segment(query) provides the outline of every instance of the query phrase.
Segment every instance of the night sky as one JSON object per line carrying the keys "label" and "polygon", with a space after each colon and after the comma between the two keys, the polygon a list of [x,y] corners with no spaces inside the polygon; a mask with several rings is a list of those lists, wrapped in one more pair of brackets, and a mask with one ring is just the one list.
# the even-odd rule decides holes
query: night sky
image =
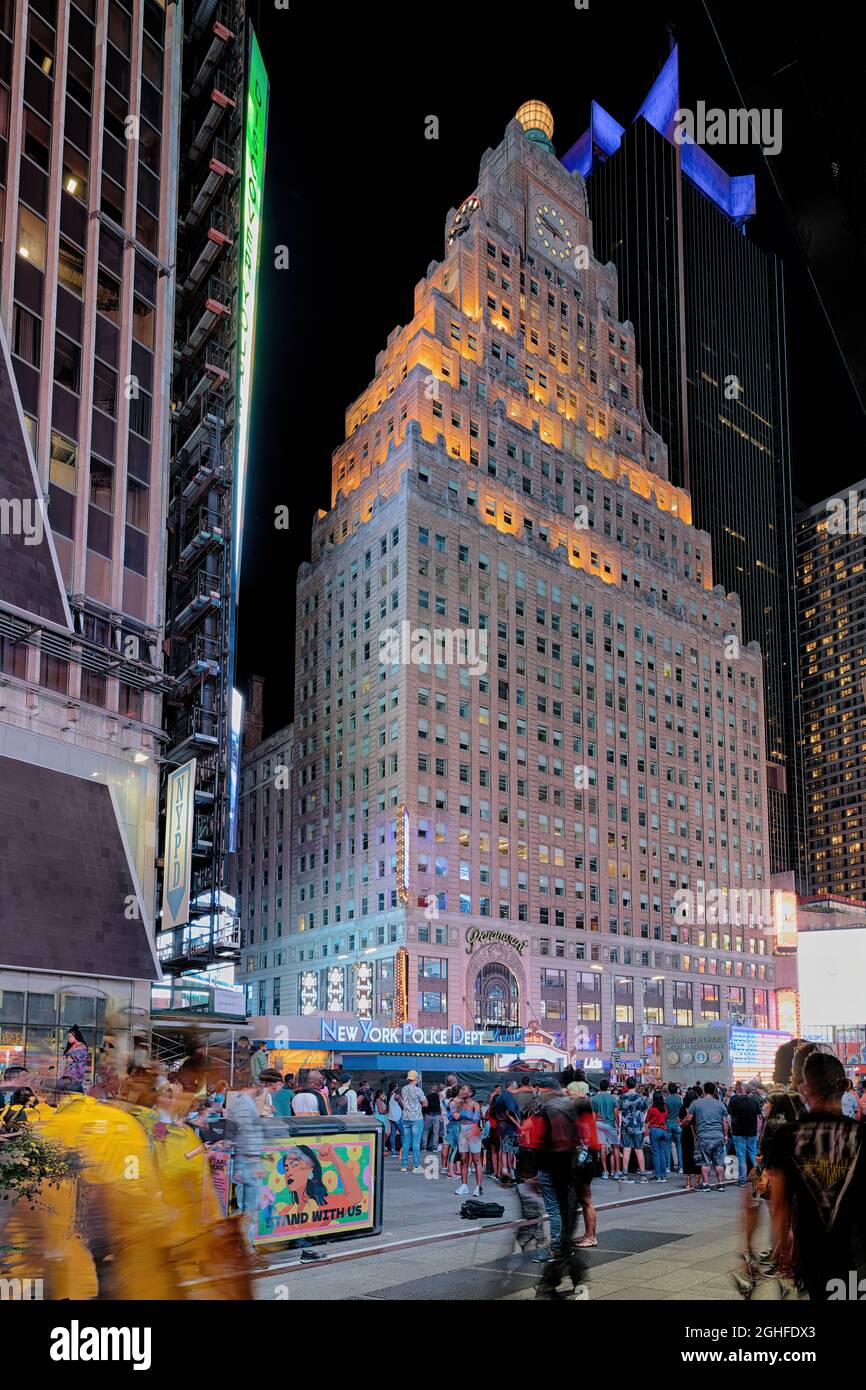
{"label": "night sky", "polygon": [[[629,124],[669,51],[669,24],[680,45],[681,105],[741,106],[709,17],[714,22],[745,105],[782,109],[782,151],[768,162],[782,198],[757,147],[713,147],[708,151],[730,173],[756,173],[758,211],[746,232],[757,244],[780,255],[786,267],[795,495],[806,505],[862,479],[866,391],[866,178],[861,146],[865,59],[850,27],[851,5],[788,6],[773,0],[691,0],[638,4],[593,0],[583,12],[569,0],[547,0],[543,5],[499,4],[325,6],[304,0],[278,11],[270,0],[253,0],[249,7],[271,81],[262,268],[259,295],[252,432],[239,612],[238,685],[243,692],[252,672],[265,676],[265,733],[290,721],[293,701],[294,587],[298,565],[309,556],[310,521],[316,508],[330,505],[330,453],[343,438],[344,410],[373,376],[374,359],[392,328],[411,317],[414,285],[443,253],[444,215],[475,187],[481,154],[497,144],[520,103],[533,96],[548,103],[555,118],[554,143],[560,156],[586,128],[593,97],[624,125]],[[274,529],[274,508],[290,507],[289,532]],[[274,246],[289,247],[289,269],[274,268]],[[424,139],[426,116],[439,117],[439,140]]]}

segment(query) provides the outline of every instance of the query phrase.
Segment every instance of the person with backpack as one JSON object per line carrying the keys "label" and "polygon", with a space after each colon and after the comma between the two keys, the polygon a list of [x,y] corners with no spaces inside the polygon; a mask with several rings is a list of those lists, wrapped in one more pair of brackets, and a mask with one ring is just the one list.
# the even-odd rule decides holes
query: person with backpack
{"label": "person with backpack", "polygon": [[330,1113],[329,1107],[321,1089],[323,1080],[322,1073],[317,1070],[311,1070],[306,1072],[303,1083],[295,1092],[291,1104],[293,1116],[312,1114],[326,1115]]}
{"label": "person with backpack", "polygon": [[332,1110],[333,1114],[342,1115],[356,1114],[358,1110],[357,1092],[354,1090],[352,1077],[350,1076],[337,1085]]}
{"label": "person with backpack", "polygon": [[496,1125],[499,1141],[499,1170],[498,1179],[501,1185],[513,1185],[516,1181],[516,1160],[520,1142],[521,1111],[516,1096],[519,1084],[516,1078],[512,1078],[504,1089],[499,1092],[491,1104],[491,1122]]}
{"label": "person with backpack", "polygon": [[[537,1111],[543,1122],[540,1149],[537,1154],[539,1179],[546,1207],[551,1217],[551,1241],[550,1254],[535,1293],[536,1299],[561,1299],[558,1289],[566,1272],[570,1277],[575,1290],[582,1284],[585,1264],[574,1238],[578,1201],[578,1186],[585,1186],[577,1171],[579,1152],[587,1149],[578,1120],[578,1111],[574,1099],[563,1091],[556,1077],[542,1073],[538,1079],[539,1097]],[[584,1099],[577,1103],[585,1105],[592,1117],[591,1105]],[[552,1206],[558,1218],[555,1223]]]}
{"label": "person with backpack", "polygon": [[402,1150],[404,1143],[403,1105],[399,1090],[396,1082],[389,1084],[387,1099],[387,1110],[390,1128],[390,1153],[394,1157]]}

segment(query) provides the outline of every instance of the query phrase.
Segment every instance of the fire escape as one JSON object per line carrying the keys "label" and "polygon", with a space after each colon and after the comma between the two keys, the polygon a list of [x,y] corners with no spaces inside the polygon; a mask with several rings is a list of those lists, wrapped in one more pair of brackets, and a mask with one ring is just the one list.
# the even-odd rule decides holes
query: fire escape
{"label": "fire escape", "polygon": [[231,560],[234,406],[238,287],[238,205],[244,56],[242,0],[203,0],[192,5],[184,39],[184,80],[179,183],[171,479],[168,527],[170,581],[166,631],[167,667],[177,683],[167,704],[168,769],[196,759],[189,924],[178,926],[158,948],[163,971],[173,975],[239,959],[240,931],[226,894],[231,697],[233,678],[229,641],[231,605],[235,602]]}

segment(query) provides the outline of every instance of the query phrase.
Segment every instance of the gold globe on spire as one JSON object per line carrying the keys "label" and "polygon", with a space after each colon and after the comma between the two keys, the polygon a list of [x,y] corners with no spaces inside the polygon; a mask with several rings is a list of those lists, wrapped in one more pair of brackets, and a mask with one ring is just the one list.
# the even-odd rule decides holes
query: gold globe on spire
{"label": "gold globe on spire", "polygon": [[553,116],[550,109],[545,103],[535,100],[531,100],[522,104],[518,110],[515,117],[524,130],[528,138],[536,140],[551,146],[554,126]]}

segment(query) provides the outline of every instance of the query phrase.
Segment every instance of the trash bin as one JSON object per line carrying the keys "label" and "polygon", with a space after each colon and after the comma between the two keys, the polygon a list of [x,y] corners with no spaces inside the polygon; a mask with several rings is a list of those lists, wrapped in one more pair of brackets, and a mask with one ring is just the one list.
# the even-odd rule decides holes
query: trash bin
{"label": "trash bin", "polygon": [[355,1114],[348,1116],[301,1116],[267,1124],[272,1133],[262,1148],[262,1167],[254,1239],[256,1246],[262,1248],[298,1240],[347,1239],[379,1234],[383,1226],[384,1128],[375,1117]]}

